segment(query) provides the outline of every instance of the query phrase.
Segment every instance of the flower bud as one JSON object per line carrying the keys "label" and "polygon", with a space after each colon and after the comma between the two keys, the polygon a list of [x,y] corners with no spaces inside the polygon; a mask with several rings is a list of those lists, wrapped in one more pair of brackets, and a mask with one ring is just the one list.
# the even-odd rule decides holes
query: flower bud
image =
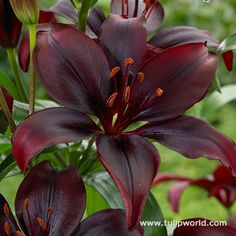
{"label": "flower bud", "polygon": [[23,24],[28,25],[37,24],[39,17],[39,13],[38,4],[37,0],[10,0],[11,5],[15,13],[18,18]]}
{"label": "flower bud", "polygon": [[14,13],[10,4],[9,0],[0,0],[0,46],[3,48],[14,48],[17,46],[19,39],[21,31],[22,25],[20,21],[19,21]]}

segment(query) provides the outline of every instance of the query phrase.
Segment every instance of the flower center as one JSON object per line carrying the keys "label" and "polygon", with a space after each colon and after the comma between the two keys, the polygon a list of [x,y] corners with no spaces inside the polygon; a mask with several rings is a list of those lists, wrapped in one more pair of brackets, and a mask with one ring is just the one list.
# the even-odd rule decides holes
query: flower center
{"label": "flower center", "polygon": [[[126,58],[124,62],[125,66],[124,72],[122,74],[120,73],[121,69],[118,65],[111,70],[110,75],[110,79],[112,79],[114,85],[114,89],[115,91],[111,94],[107,100],[107,106],[112,109],[113,113],[112,128],[116,127],[117,129],[117,126],[121,125],[122,119],[126,112],[127,112],[131,98],[137,88],[139,88],[145,79],[145,74],[141,71],[139,72],[135,75],[130,69],[131,66],[135,63],[133,59],[131,57],[127,58]],[[153,90],[153,94],[149,100],[150,104],[155,101],[157,97],[161,97],[163,93],[162,89],[158,87],[158,88]],[[118,72],[119,74],[120,72],[119,77],[118,76]]]}
{"label": "flower center", "polygon": [[[46,221],[42,218],[38,216],[36,217],[34,222],[36,222],[37,223],[33,224],[32,219],[33,219],[29,211],[29,200],[27,197],[24,201],[24,203],[23,208],[27,216],[28,223],[29,225],[29,229],[30,235],[37,235],[35,234],[35,230],[38,226],[40,229],[39,234],[40,236],[43,232],[43,235],[49,235],[50,223],[51,215],[53,211],[53,209],[52,208],[48,208],[46,209],[47,213],[47,217]],[[5,202],[4,207],[4,213],[7,219],[4,223],[4,230],[7,236],[25,236],[25,235],[22,230],[15,230],[15,232],[11,232],[14,230],[10,227],[10,223],[11,224],[17,229],[18,227],[14,221],[13,221],[11,216],[10,218],[10,213],[8,205]]]}

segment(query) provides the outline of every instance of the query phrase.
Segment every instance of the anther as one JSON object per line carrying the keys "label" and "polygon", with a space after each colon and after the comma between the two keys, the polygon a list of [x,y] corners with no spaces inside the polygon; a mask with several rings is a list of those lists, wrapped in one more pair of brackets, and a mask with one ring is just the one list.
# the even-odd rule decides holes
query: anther
{"label": "anther", "polygon": [[159,97],[161,97],[164,91],[160,88],[157,88],[156,91],[156,95]]}
{"label": "anther", "polygon": [[10,236],[11,234],[10,227],[8,223],[8,222],[5,221],[4,224],[4,230],[6,234],[6,235]]}
{"label": "anther", "polygon": [[130,98],[130,93],[131,89],[130,86],[127,86],[125,90],[125,103],[128,103]]}
{"label": "anther", "polygon": [[8,205],[5,203],[3,209],[4,209],[4,213],[6,217],[9,217],[10,216],[9,209]]}
{"label": "anther", "polygon": [[108,107],[112,107],[118,94],[116,91],[115,93],[114,93],[108,98],[107,103]]}
{"label": "anther", "polygon": [[22,232],[18,231],[16,231],[16,236],[24,236],[24,234]]}
{"label": "anther", "polygon": [[128,58],[126,58],[125,61],[125,66],[128,67],[126,66],[130,65],[134,64],[134,60],[130,57]]}
{"label": "anther", "polygon": [[45,231],[47,227],[47,225],[43,219],[39,217],[36,218],[36,219],[39,225],[43,231]]}
{"label": "anther", "polygon": [[51,208],[47,208],[47,212],[50,214],[54,213],[53,212],[53,209]]}
{"label": "anther", "polygon": [[29,199],[27,197],[24,201],[24,209],[26,209],[27,211],[29,204]]}
{"label": "anther", "polygon": [[120,71],[120,67],[118,66],[117,66],[113,68],[110,73],[110,78],[112,78]]}
{"label": "anther", "polygon": [[141,84],[142,83],[145,77],[143,72],[139,72],[138,75],[138,80]]}

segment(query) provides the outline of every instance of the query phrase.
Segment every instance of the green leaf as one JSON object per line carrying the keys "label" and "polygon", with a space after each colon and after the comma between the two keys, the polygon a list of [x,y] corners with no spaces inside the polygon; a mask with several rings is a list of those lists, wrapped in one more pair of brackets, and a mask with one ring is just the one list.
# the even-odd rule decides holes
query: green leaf
{"label": "green leaf", "polygon": [[154,222],[155,223],[157,222],[159,226],[144,226],[144,235],[147,236],[167,236],[167,231],[165,226],[164,225],[164,218],[161,209],[152,193],[151,192],[146,203],[144,211],[142,218],[141,224],[145,222],[146,223]]}
{"label": "green leaf", "polygon": [[11,144],[10,140],[6,138],[7,137],[2,134],[0,134],[0,154],[3,154],[11,150],[12,147]]}
{"label": "green leaf", "polygon": [[0,181],[11,171],[17,166],[16,162],[13,157],[14,156],[10,155],[7,157],[1,162],[0,167]]}
{"label": "green leaf", "polygon": [[16,87],[7,74],[1,71],[0,72],[0,86],[1,86],[7,90],[12,97],[17,98],[19,97],[19,95],[17,91]]}
{"label": "green leaf", "polygon": [[89,186],[88,185],[84,185],[86,186],[86,216],[88,216],[96,212],[104,209],[108,209],[109,207],[109,206],[104,199],[104,197],[103,199],[99,193],[98,195],[98,192]]}
{"label": "green leaf", "polygon": [[[125,209],[125,207],[122,199],[120,193],[116,187],[113,181],[109,175],[105,172],[103,171],[94,174],[90,177],[85,177],[84,179],[85,183],[98,192],[105,200],[111,208],[118,208]],[[161,210],[157,202],[152,194],[150,193],[146,203],[144,211],[141,222],[146,221],[150,222],[151,221],[159,222],[159,224],[163,224],[164,222],[164,218],[162,214]],[[146,236],[167,236],[166,226],[145,226],[144,228],[145,233],[143,234]]]}
{"label": "green leaf", "polygon": [[220,93],[222,93],[221,90],[221,86],[220,81],[217,75],[216,75],[213,81],[212,82],[212,86],[214,90]]}
{"label": "green leaf", "polygon": [[201,116],[206,119],[210,121],[214,119],[214,115],[216,114],[216,111],[228,103],[236,99],[236,85],[228,85],[221,88],[221,94],[215,91],[203,100],[202,105]]}
{"label": "green leaf", "polygon": [[217,50],[217,53],[220,54],[221,54],[227,51],[231,50],[236,49],[236,33],[235,33],[231,35],[224,40],[223,41],[219,46]]}

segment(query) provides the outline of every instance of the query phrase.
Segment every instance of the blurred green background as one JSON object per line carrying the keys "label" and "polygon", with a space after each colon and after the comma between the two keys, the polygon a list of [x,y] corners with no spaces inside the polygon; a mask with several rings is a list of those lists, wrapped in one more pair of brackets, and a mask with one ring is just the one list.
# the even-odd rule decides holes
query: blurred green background
{"label": "blurred green background", "polygon": [[[165,11],[165,19],[162,27],[178,25],[186,25],[206,29],[212,32],[216,39],[222,40],[231,34],[236,32],[236,0],[211,0],[207,3],[202,0],[180,0],[176,1],[170,0],[160,0],[164,7]],[[197,217],[204,217],[216,220],[223,220],[227,219],[228,213],[214,198],[208,198],[206,192],[196,187],[191,187],[185,192],[181,201],[180,214],[174,214],[171,210],[167,200],[167,191],[171,183],[167,183],[153,188],[152,190],[160,205],[164,215],[167,220],[174,219],[179,219]],[[197,178],[209,175],[214,169],[218,163],[216,161],[212,161],[202,158],[195,160],[189,160],[161,146],[157,145],[161,154],[162,160],[160,172],[170,172],[189,177]],[[235,140],[236,140],[236,102],[233,101],[215,112],[212,116],[211,123],[226,135]],[[20,175],[13,177],[9,177],[0,182],[0,190],[10,202],[13,205],[16,190],[23,177]],[[218,72],[220,79],[222,85],[231,84],[236,82],[236,72],[234,64],[234,72],[228,73],[221,62],[220,68]],[[98,0],[98,5],[108,14],[110,1],[106,0]],[[201,109],[202,104],[197,104],[197,106],[191,110],[190,114],[199,115],[199,109]],[[41,6],[45,7],[51,5],[56,1],[41,0]],[[1,50],[1,57],[4,61],[4,54]],[[236,213],[236,206],[231,210]]]}

